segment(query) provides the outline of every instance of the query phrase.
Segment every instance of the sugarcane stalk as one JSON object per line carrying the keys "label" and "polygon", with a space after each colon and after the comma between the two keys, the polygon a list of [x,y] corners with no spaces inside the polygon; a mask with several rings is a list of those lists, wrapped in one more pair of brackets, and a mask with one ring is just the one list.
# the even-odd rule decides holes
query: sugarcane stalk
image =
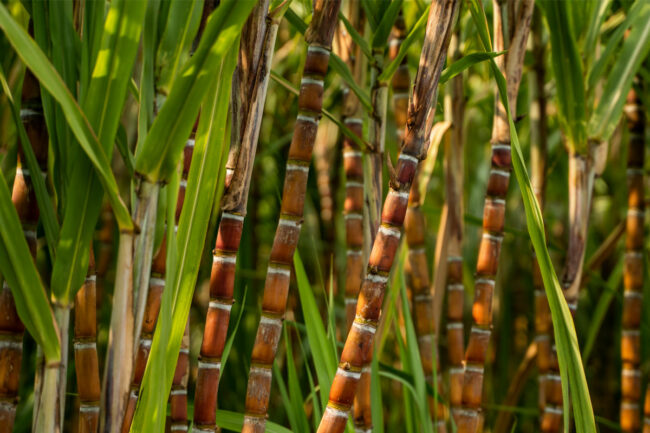
{"label": "sugarcane stalk", "polygon": [[[460,75],[451,79],[445,100],[445,116],[451,123],[451,131],[447,134],[445,142],[445,184],[447,212],[446,227],[448,234],[447,246],[446,281],[447,307],[446,312],[447,323],[446,328],[447,349],[449,364],[449,402],[453,417],[462,404],[462,392],[464,369],[464,299],[462,243],[464,229],[463,218],[464,213],[463,198],[463,181],[464,175],[463,152],[463,129],[465,102],[463,87],[463,79]],[[450,43],[450,56],[456,59],[460,58],[460,32],[458,28]]]}
{"label": "sugarcane stalk", "polygon": [[[121,425],[121,433],[129,433],[135,412],[140,389],[148,360],[162,300],[162,295],[165,287],[167,240],[164,235],[161,245],[152,262],[151,273],[148,283],[148,293],[142,320],[142,328],[136,345],[133,372],[130,385],[130,389]],[[175,211],[175,226],[176,228],[182,209],[194,145],[195,129],[184,146],[182,170]],[[187,429],[187,409],[186,394],[187,380],[182,381],[183,375],[178,372],[179,381],[174,380],[171,397],[180,396],[179,398],[173,398],[176,410],[178,426],[184,425]],[[188,346],[184,344],[181,348],[176,368],[189,368],[189,363],[185,360],[189,355]],[[184,420],[182,415],[183,399],[183,388],[185,392],[185,411]],[[189,333],[187,338],[189,342]]]}
{"label": "sugarcane stalk", "polygon": [[640,426],[641,373],[640,369],[641,355],[640,329],[642,309],[644,224],[644,176],[645,114],[639,97],[633,88],[628,94],[625,109],[625,115],[629,132],[627,169],[628,203],[626,226],[626,249],[624,261],[624,295],[622,319],[621,354],[622,365],[621,380],[620,424],[623,432],[639,432]]}
{"label": "sugarcane stalk", "polygon": [[199,360],[197,380],[194,401],[194,432],[213,432],[216,427],[216,410],[222,357],[226,340],[234,292],[236,261],[245,218],[253,165],[261,124],[273,53],[280,19],[277,11],[268,12],[269,0],[260,0],[244,26],[244,35],[240,47],[240,58],[234,80],[232,101],[237,100],[231,143],[227,166],[226,190],[221,203],[221,219],[214,251],[210,282],[210,299]]}
{"label": "sugarcane stalk", "polygon": [[80,290],[76,294],[74,307],[75,315],[74,338],[73,342],[78,395],[80,401],[77,433],[94,433],[98,432],[100,407],[99,403],[101,395],[98,358],[96,342],[97,338],[97,310],[95,261],[92,247],[91,246],[89,264],[86,279]]}
{"label": "sugarcane stalk", "polygon": [[[408,278],[412,292],[413,316],[422,365],[426,380],[433,385],[437,392],[441,393],[442,375],[437,373],[437,382],[433,384],[434,370],[439,371],[439,358],[433,353],[437,348],[436,323],[433,318],[433,297],[430,291],[430,280],[425,242],[426,232],[426,221],[421,209],[422,198],[420,194],[420,169],[419,166],[411,186],[404,227],[408,249]],[[402,140],[405,132],[410,82],[407,59],[405,57],[392,79],[393,97],[393,108],[398,139]],[[389,44],[389,56],[392,60],[397,56],[402,42],[406,35],[406,30],[403,16],[400,14],[395,23]],[[444,403],[429,395],[428,402],[433,422],[438,432],[446,432],[446,409]]]}
{"label": "sugarcane stalk", "polygon": [[[529,78],[531,91],[530,118],[531,142],[531,182],[535,196],[543,211],[545,202],[547,135],[545,81],[545,66],[544,61],[545,49],[542,39],[541,17],[538,12],[534,16],[532,24],[532,51],[535,61]],[[545,398],[546,376],[550,366],[552,325],[549,305],[543,283],[541,272],[534,252],[533,251],[532,271],[535,301],[535,341],[537,348],[536,362],[538,371],[538,381],[539,387],[538,406],[542,414],[545,406]]]}
{"label": "sugarcane stalk", "polygon": [[[465,355],[465,370],[463,379],[462,408],[458,413],[457,421],[459,433],[474,433],[482,431],[483,421],[482,402],[484,374],[484,368],[492,327],[492,300],[497,272],[505,219],[505,207],[511,167],[510,132],[505,109],[497,97],[492,134],[492,152],[491,167],[483,213],[483,231],[479,247],[475,284],[475,293],[472,311],[473,322]],[[520,5],[517,16],[512,21],[514,26],[507,55],[498,57],[497,64],[506,77],[508,100],[512,113],[516,113],[516,100],[522,72],[524,55],[534,6],[534,0],[526,0]],[[501,51],[506,47],[504,37],[504,9],[498,0],[494,0],[494,50]]]}
{"label": "sugarcane stalk", "polygon": [[323,81],[327,70],[332,41],[337,22],[340,0],[317,0],[314,5],[313,18],[305,35],[305,39],[309,46],[302,76],[298,104],[299,111],[289,152],[282,198],[280,218],[273,243],[265,284],[262,306],[262,312],[253,349],[246,397],[244,425],[242,432],[264,432],[270,392],[272,371],[271,371],[282,329],[282,320],[286,307],[292,262],[299,236],[302,222],[309,167],[322,108],[323,96]]}
{"label": "sugarcane stalk", "polygon": [[133,311],[133,281],[132,277],[133,243],[134,233],[126,231],[120,231],[119,242],[110,327],[109,333],[104,375],[102,385],[100,421],[100,432],[113,432],[118,430],[121,425],[128,395],[134,360],[133,355],[134,322]]}
{"label": "sugarcane stalk", "polygon": [[[138,189],[138,198],[134,218],[138,225],[139,231],[135,239],[134,258],[134,277],[135,291],[137,298],[136,302],[134,343],[138,345],[148,294],[149,280],[153,255],[155,231],[157,207],[160,187],[159,183],[151,183],[145,179],[141,179]],[[137,345],[133,350],[137,352]]]}
{"label": "sugarcane stalk", "polygon": [[650,384],[646,387],[645,396],[645,401],[643,404],[643,433],[650,433]]}
{"label": "sugarcane stalk", "polygon": [[[40,86],[31,71],[26,70],[22,92],[22,105],[20,116],[42,172],[33,174],[22,164],[22,151],[20,146],[12,192],[12,201],[19,216],[32,257],[35,259],[37,250],[37,228],[39,217],[39,211],[31,179],[32,175],[46,175],[48,148],[48,134],[45,124],[40,96]],[[13,296],[5,280],[0,295],[0,423],[3,431],[12,431],[15,418],[18,399],[18,389],[22,358],[24,327],[18,315]]]}
{"label": "sugarcane stalk", "polygon": [[[346,242],[345,299],[346,313],[346,326],[344,336],[348,333],[354,319],[359,289],[364,275],[368,257],[371,228],[364,209],[364,184],[364,165],[363,154],[358,144],[351,137],[344,136],[342,153],[345,178],[345,192],[344,211]],[[372,417],[371,410],[369,365],[362,373],[361,383],[354,401],[352,413],[355,431],[367,432],[372,431]],[[354,73],[355,80],[359,83],[363,82],[366,63],[360,48],[354,42],[342,22],[340,25],[339,56],[343,58]],[[358,138],[363,138],[363,122],[358,97],[345,86],[342,112],[343,122]],[[350,1],[347,5],[347,19],[362,34],[364,19],[360,4]]]}
{"label": "sugarcane stalk", "polygon": [[409,193],[419,161],[426,155],[428,122],[433,119],[435,104],[434,95],[445,58],[454,20],[459,4],[457,0],[438,0],[431,4],[419,68],[416,76],[413,95],[409,102],[407,129],[398,160],[394,177],[389,184],[390,188],[382,210],[381,224],[371,251],[367,273],[361,288],[354,322],[346,341],[330,392],[328,404],[318,429],[319,433],[344,431],[347,422],[348,414],[360,380],[362,368],[371,360],[373,341],[380,317],[381,307],[388,279],[399,244],[400,234],[407,209]]}
{"label": "sugarcane stalk", "polygon": [[148,298],[146,304],[145,312],[143,318],[142,328],[135,357],[133,376],[127,404],[121,430],[122,433],[128,433],[134,416],[140,388],[143,378],[151,347],[153,337],[162,299],[162,296],[165,285],[166,265],[166,239],[164,236],[161,245],[152,262],[151,275],[149,282]]}

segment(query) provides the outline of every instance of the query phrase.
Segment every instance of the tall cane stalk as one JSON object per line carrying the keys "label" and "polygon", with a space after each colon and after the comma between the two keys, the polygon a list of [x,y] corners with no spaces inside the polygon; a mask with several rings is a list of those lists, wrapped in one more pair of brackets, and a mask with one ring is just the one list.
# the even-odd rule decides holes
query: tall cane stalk
{"label": "tall cane stalk", "polygon": [[645,115],[640,99],[634,89],[629,91],[624,111],[629,131],[627,171],[628,195],[628,205],[626,225],[626,249],[624,261],[624,295],[622,319],[621,354],[622,365],[621,378],[620,426],[623,432],[638,432],[640,428],[641,373],[640,369],[641,355],[640,327],[642,310],[644,223],[644,177]]}
{"label": "tall cane stalk", "polygon": [[[546,52],[542,39],[541,17],[538,10],[533,19],[532,28],[532,53],[535,60],[530,75],[531,101],[530,110],[531,148],[531,183],[542,212],[545,202],[546,176],[547,131],[545,83],[546,78],[544,57]],[[550,309],[537,259],[533,251],[532,269],[535,303],[535,342],[537,347],[536,364],[537,362],[539,391],[538,402],[539,409],[543,413],[545,406],[545,398],[544,394],[551,355],[551,341],[552,325]]]}
{"label": "tall cane stalk", "polygon": [[272,375],[271,371],[282,329],[282,320],[286,307],[290,278],[290,271],[301,228],[309,168],[323,101],[323,81],[327,70],[332,41],[337,22],[340,0],[316,0],[311,23],[304,37],[309,45],[303,71],[298,102],[299,113],[295,125],[286,167],[286,174],[282,196],[281,213],[272,248],[265,284],[261,318],[259,324],[252,354],[246,399],[246,415],[244,421],[243,433],[263,432],[265,428]]}
{"label": "tall cane stalk", "polygon": [[[140,335],[135,346],[136,350],[133,373],[127,402],[121,426],[121,432],[126,433],[130,430],[141,386],[149,356],[162,300],[162,295],[166,285],[166,272],[167,240],[165,235],[158,251],[152,261],[148,283],[147,300],[143,315]],[[189,368],[189,362],[185,362],[189,356],[188,347],[182,345],[177,364],[170,400],[176,411],[172,411],[172,422],[177,420],[176,425],[184,425],[187,429],[187,408],[186,399],[187,375],[179,374],[179,368]],[[187,141],[184,148],[183,165],[175,212],[175,228],[182,209],[194,144],[195,129]],[[185,411],[183,417],[183,390],[185,390]],[[189,341],[189,334],[186,339]],[[179,375],[178,383],[176,380]]]}
{"label": "tall cane stalk", "polygon": [[[458,413],[457,421],[459,433],[475,433],[481,431],[484,420],[482,408],[484,369],[492,326],[492,302],[504,229],[506,197],[509,183],[511,165],[510,132],[504,106],[497,98],[491,139],[492,149],[491,169],[488,182],[483,214],[483,231],[479,247],[475,284],[475,295],[472,310],[473,322],[465,355],[465,369],[463,381],[462,402],[463,408]],[[510,23],[512,31],[512,38],[508,38],[508,54],[504,57],[499,57],[497,63],[507,80],[508,100],[512,113],[516,113],[516,102],[523,66],[523,62],[534,5],[534,0],[527,0],[520,4],[515,16],[511,16]],[[505,7],[500,0],[494,0],[494,49],[501,52],[505,47]]]}
{"label": "tall cane stalk", "polygon": [[[446,316],[447,320],[446,333],[449,368],[449,400],[452,416],[455,416],[462,404],[462,391],[464,371],[464,299],[462,243],[464,230],[463,217],[464,213],[463,198],[464,171],[463,154],[465,98],[463,88],[463,77],[460,75],[453,78],[448,86],[445,101],[445,115],[447,120],[451,122],[451,131],[447,134],[445,142],[445,180],[446,202],[448,213],[446,222],[448,231],[446,284],[447,302]],[[450,43],[450,57],[457,59],[460,57],[460,32],[458,28]]]}
{"label": "tall cane stalk", "polygon": [[[33,258],[35,259],[37,250],[37,228],[39,217],[39,211],[31,179],[32,175],[46,174],[48,151],[48,135],[41,103],[40,86],[31,72],[27,69],[23,84],[21,118],[31,145],[43,173],[31,173],[22,163],[22,151],[20,147],[13,186],[12,200],[21,222],[26,240]],[[13,296],[5,280],[0,297],[0,420],[4,429],[12,431],[15,418],[22,358],[24,326],[18,315]]]}
{"label": "tall cane stalk", "polygon": [[95,258],[91,247],[88,269],[86,279],[80,290],[76,293],[74,308],[75,315],[74,330],[74,351],[77,388],[80,402],[78,428],[78,433],[94,433],[98,432],[101,390],[98,356],[97,351],[97,298],[96,285]]}
{"label": "tall cane stalk", "polygon": [[240,47],[240,57],[233,87],[235,91],[231,99],[236,107],[227,166],[226,189],[221,204],[222,213],[214,252],[210,284],[210,298],[200,356],[194,407],[194,432],[214,431],[216,424],[215,418],[222,359],[233,301],[236,261],[246,213],[253,163],[257,147],[278,26],[284,10],[281,5],[272,11],[268,11],[269,1],[259,1],[245,25]]}
{"label": "tall cane stalk", "polygon": [[426,155],[427,143],[428,120],[432,120],[435,109],[434,97],[450,38],[454,19],[459,3],[455,0],[439,0],[432,3],[428,19],[425,40],[415,81],[414,92],[409,104],[407,129],[397,164],[395,177],[390,183],[390,190],[383,206],[381,222],[370,256],[367,274],[361,288],[354,322],[347,338],[329,396],[329,402],[318,429],[318,433],[333,432],[341,433],[345,428],[349,411],[359,383],[363,366],[368,364],[371,358],[373,341],[380,317],[381,307],[388,279],[399,244],[400,234],[406,213],[410,188],[419,162]]}
{"label": "tall cane stalk", "polygon": [[[412,291],[413,313],[417,338],[423,370],[427,381],[434,386],[437,392],[441,391],[442,375],[436,374],[437,382],[433,384],[434,376],[434,369],[439,372],[439,357],[434,352],[437,348],[436,323],[434,319],[434,309],[433,297],[430,291],[430,278],[425,245],[426,231],[426,224],[425,217],[421,209],[421,201],[419,176],[420,172],[419,167],[411,186],[408,204],[404,224],[404,229],[408,248],[409,272],[409,281]],[[392,79],[393,97],[393,108],[398,138],[400,142],[404,137],[407,116],[410,81],[407,58],[405,56]],[[404,19],[401,13],[395,23],[389,44],[389,55],[392,60],[396,57],[406,34]],[[436,430],[440,433],[446,432],[445,414],[445,404],[430,395],[428,399],[431,414]]]}

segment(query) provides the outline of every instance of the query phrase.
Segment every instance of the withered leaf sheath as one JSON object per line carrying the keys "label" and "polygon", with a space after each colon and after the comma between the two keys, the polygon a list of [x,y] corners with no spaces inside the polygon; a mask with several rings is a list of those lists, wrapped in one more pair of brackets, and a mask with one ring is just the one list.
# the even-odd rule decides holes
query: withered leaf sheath
{"label": "withered leaf sheath", "polygon": [[[167,251],[166,246],[167,240],[165,236],[152,261],[151,274],[149,281],[149,287],[143,319],[142,327],[135,357],[133,376],[121,429],[121,433],[129,433],[135,411],[141,385],[144,375],[150,352],[158,316],[162,300],[162,296],[166,283],[166,261]],[[194,144],[194,137],[195,131],[193,131],[190,139],[187,140],[184,150],[182,177],[179,187],[178,198],[175,213],[175,218],[178,222],[184,200],[187,178],[189,171]],[[184,337],[177,367],[181,362],[185,344],[185,336]],[[185,427],[187,424],[187,413],[185,409]],[[174,390],[174,384],[171,389]]]}
{"label": "withered leaf sheath", "polygon": [[409,103],[407,129],[396,167],[395,177],[390,184],[390,188],[382,210],[381,225],[371,251],[367,275],[362,283],[354,322],[346,341],[339,366],[330,391],[329,402],[318,429],[319,433],[332,432],[341,433],[345,428],[350,408],[360,379],[363,366],[368,364],[371,358],[373,340],[377,327],[389,274],[397,251],[407,208],[409,192],[419,161],[426,153],[426,142],[427,118],[435,109],[434,95],[445,58],[454,18],[460,1],[455,0],[435,0],[431,6],[418,72],[416,76],[413,95]]}
{"label": "withered leaf sheath", "polygon": [[[448,211],[448,217],[447,221],[449,234],[447,250],[446,290],[447,302],[446,317],[447,321],[446,328],[447,350],[449,366],[449,403],[451,408],[452,416],[456,415],[462,404],[462,391],[464,371],[464,299],[462,243],[464,227],[463,222],[463,179],[464,175],[463,156],[463,128],[465,104],[463,86],[463,77],[460,75],[453,78],[448,85],[449,104],[445,104],[447,119],[451,121],[451,130],[447,135],[445,142],[445,179],[446,203]],[[457,60],[460,56],[460,32],[458,28],[450,44],[450,56]]]}
{"label": "withered leaf sheath", "polygon": [[[491,166],[483,212],[483,231],[480,243],[476,270],[475,295],[472,310],[473,322],[465,355],[465,368],[462,395],[463,409],[458,411],[457,424],[459,433],[475,433],[482,430],[483,419],[482,404],[484,368],[492,327],[492,300],[497,272],[505,219],[505,200],[509,183],[511,164],[510,131],[504,107],[497,98],[491,142],[492,146]],[[522,67],[534,4],[532,0],[527,0],[520,6],[518,16],[513,20],[514,30],[508,45],[510,49],[506,57],[498,61],[507,81],[508,100],[512,113],[516,113],[516,100],[522,72]],[[505,47],[501,13],[495,13],[494,49],[500,51]],[[495,10],[500,10],[498,0],[494,0]]]}
{"label": "withered leaf sheath", "polygon": [[[433,298],[430,291],[430,279],[425,245],[426,229],[426,222],[420,206],[421,200],[417,171],[411,186],[404,224],[404,229],[408,246],[409,274],[409,284],[412,290],[413,316],[423,370],[427,381],[433,385],[434,369],[439,372],[439,358],[433,354],[437,347],[436,325],[434,318],[434,310]],[[393,109],[398,138],[402,140],[404,136],[408,106],[410,78],[406,56],[392,78],[393,98]],[[389,55],[392,60],[396,57],[406,33],[404,17],[400,14],[393,28],[389,44]],[[428,401],[432,418],[439,433],[446,432],[446,412],[444,403],[429,395]],[[437,392],[441,391],[442,375],[438,373],[436,386]]]}
{"label": "withered leaf sheath", "polygon": [[[620,426],[623,432],[636,432],[640,430],[641,373],[640,369],[641,353],[640,328],[642,309],[644,224],[644,195],[643,178],[645,134],[645,116],[640,99],[634,89],[628,93],[625,113],[629,134],[627,170],[628,196],[628,206],[626,224],[626,248],[624,260],[624,295],[622,321],[621,350],[622,363],[621,380]],[[648,426],[644,422],[644,429]]]}
{"label": "withered leaf sheath", "polygon": [[222,213],[214,252],[210,281],[210,298],[199,362],[194,404],[194,432],[215,431],[215,418],[222,357],[227,335],[233,299],[236,263],[236,259],[242,234],[253,165],[261,124],[273,53],[279,22],[277,18],[268,16],[268,1],[264,0],[258,3],[245,25],[240,47],[240,55],[233,86],[232,105],[236,108],[233,118],[233,132],[227,166],[226,189],[221,205]]}
{"label": "withered leaf sheath", "polygon": [[[45,123],[40,96],[40,86],[31,72],[26,70],[22,92],[22,106],[20,114],[21,118],[42,173],[31,173],[22,163],[23,155],[20,145],[12,193],[12,201],[20,219],[31,254],[35,259],[37,248],[37,226],[39,218],[39,211],[32,183],[31,176],[40,176],[45,174],[47,168],[48,134]],[[7,431],[12,431],[15,417],[22,357],[24,326],[19,318],[10,288],[5,280],[0,295],[0,373],[0,425]]]}
{"label": "withered leaf sheath", "polygon": [[303,71],[298,100],[299,113],[294,128],[293,138],[290,146],[282,195],[281,213],[271,252],[265,284],[262,307],[262,316],[260,320],[252,354],[245,406],[246,410],[243,433],[264,432],[271,384],[271,369],[281,334],[283,316],[285,311],[290,279],[290,271],[301,228],[309,167],[322,108],[323,94],[323,81],[327,70],[332,41],[337,22],[340,0],[317,0],[314,5],[313,19],[305,35],[308,46],[308,51]]}
{"label": "withered leaf sheath", "polygon": [[100,405],[101,390],[97,348],[96,344],[97,338],[97,300],[95,262],[93,250],[91,245],[87,275],[84,283],[76,295],[74,307],[75,320],[74,325],[74,340],[73,344],[78,395],[80,400],[78,423],[78,433],[94,433],[98,432]]}

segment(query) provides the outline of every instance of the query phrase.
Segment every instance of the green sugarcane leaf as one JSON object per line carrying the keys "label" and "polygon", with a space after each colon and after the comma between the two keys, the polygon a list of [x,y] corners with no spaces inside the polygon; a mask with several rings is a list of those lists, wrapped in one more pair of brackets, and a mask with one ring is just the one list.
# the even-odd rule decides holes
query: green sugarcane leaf
{"label": "green sugarcane leaf", "polygon": [[236,316],[234,324],[232,327],[232,331],[225,344],[224,349],[222,353],[221,360],[222,371],[224,371],[231,350],[234,343],[245,308],[247,295],[248,291],[247,285],[244,289],[244,291],[241,302],[239,302],[239,310]]}
{"label": "green sugarcane leaf", "polygon": [[[59,226],[55,211],[48,193],[44,178],[38,174],[31,177],[35,192],[40,214],[40,219],[43,225],[50,255],[53,261],[55,258],[55,246],[58,242],[59,230]],[[20,117],[19,109],[14,102],[13,96],[2,69],[0,67],[0,82],[10,105],[11,113],[17,128],[18,134],[25,158],[27,167],[34,174],[40,173],[40,167],[37,160],[26,132]]]}
{"label": "green sugarcane leaf", "polygon": [[142,46],[142,61],[140,81],[140,91],[138,119],[138,136],[136,150],[144,142],[154,118],[155,94],[155,80],[154,75],[156,52],[156,48],[158,45],[157,35],[158,31],[158,19],[160,14],[161,0],[149,0],[146,13],[143,27]]}
{"label": "green sugarcane leaf", "polygon": [[[211,88],[205,101],[195,140],[195,145],[175,244],[176,260],[168,269],[167,285],[163,297],[161,308],[165,308],[171,318],[165,321],[166,325],[156,327],[152,344],[150,360],[146,369],[141,388],[141,396],[138,403],[130,432],[140,432],[149,429],[151,425],[164,426],[166,401],[172,384],[176,362],[189,313],[213,204],[219,201],[225,176],[224,162],[228,151],[228,140],[229,134],[227,121],[232,79],[237,60],[239,45],[238,37],[247,15],[244,11],[225,34],[235,34],[235,39],[227,43],[228,51],[211,51],[209,55],[215,57],[219,67],[216,73],[221,79],[211,81]],[[242,4],[239,9],[250,9],[248,4]],[[172,275],[168,275],[171,267]]]}
{"label": "green sugarcane leaf", "polygon": [[592,101],[595,96],[595,90],[598,83],[602,78],[606,68],[610,62],[624,35],[632,20],[630,15],[622,25],[618,26],[608,40],[604,50],[588,72],[587,79],[587,88],[590,92],[589,97],[590,105],[592,105]]}
{"label": "green sugarcane leaf", "polygon": [[307,336],[311,349],[313,361],[316,371],[320,388],[320,396],[321,404],[323,408],[327,406],[330,388],[333,379],[337,368],[337,354],[333,351],[328,339],[316,302],[311,286],[298,251],[294,255],[294,266],[299,294],[300,303],[305,321]]}
{"label": "green sugarcane leaf", "polygon": [[[119,191],[111,170],[110,159],[131,73],[139,43],[141,26],[147,2],[131,2],[123,0],[111,1],[101,36],[101,41],[93,71],[90,76],[90,83],[81,83],[80,88],[85,90],[83,97],[83,114],[55,72],[43,72],[39,78],[61,105],[70,126],[84,151],[77,149],[73,156],[74,164],[69,181],[68,196],[65,204],[63,221],[51,283],[53,294],[64,304],[69,303],[85,278],[88,262],[90,243],[102,204],[102,183],[112,205],[119,227],[124,230],[131,230],[133,226],[129,212],[119,196]],[[39,62],[32,69],[48,67],[47,63]]]}
{"label": "green sugarcane leaf", "polygon": [[[330,55],[330,59],[329,66],[345,83],[355,94],[365,109],[369,112],[372,108],[369,95],[357,84],[352,74],[347,65],[339,56],[332,52]],[[288,22],[297,30],[303,35],[307,29],[307,25],[293,10],[289,9],[285,16]]]}
{"label": "green sugarcane leaf", "polygon": [[400,290],[401,304],[404,321],[404,325],[406,337],[406,348],[407,360],[402,360],[409,363],[409,370],[412,374],[414,379],[415,388],[417,395],[416,401],[418,402],[417,407],[422,431],[432,433],[431,416],[429,412],[429,406],[427,403],[427,383],[422,364],[419,348],[418,339],[409,307],[409,303],[406,292],[405,272],[400,272]]}
{"label": "green sugarcane leaf", "polygon": [[642,1],[635,3],[636,8],[631,8],[630,15],[632,21],[629,35],[625,40],[618,60],[615,64],[613,70],[609,74],[600,101],[589,122],[588,128],[589,136],[599,141],[605,141],[610,138],[615,129],[623,110],[627,94],[631,87],[633,79],[642,62],[646,59],[650,50],[650,3]]}
{"label": "green sugarcane leaf", "polygon": [[[244,418],[244,414],[218,409],[216,416],[216,420],[217,424],[228,430],[241,431],[243,426]],[[267,421],[266,424],[266,432],[271,433],[292,433],[292,431],[273,422]]]}
{"label": "green sugarcane leaf", "polygon": [[370,395],[371,405],[371,417],[373,425],[373,431],[376,433],[384,433],[384,422],[381,387],[379,369],[379,363],[378,359],[379,355],[375,349],[372,357],[370,377],[371,387]]}
{"label": "green sugarcane leaf", "polygon": [[61,356],[60,343],[56,323],[48,301],[44,287],[30,253],[19,218],[11,199],[11,195],[4,176],[0,174],[0,270],[13,295],[18,314],[29,332],[41,347],[48,362],[54,362],[59,361]]}
{"label": "green sugarcane leaf", "polygon": [[309,424],[303,405],[303,397],[300,385],[300,382],[295,364],[291,339],[287,331],[286,325],[283,330],[286,349],[286,360],[288,387],[290,394],[290,405],[287,409],[287,411],[292,410],[295,424],[291,424],[294,431],[301,431],[305,432],[309,431]]}
{"label": "green sugarcane leaf", "polygon": [[339,12],[339,18],[344,24],[350,36],[354,42],[361,50],[368,60],[372,60],[373,58],[371,50],[366,40],[359,33],[344,15],[342,12]]}
{"label": "green sugarcane leaf", "polygon": [[226,52],[230,50],[241,30],[239,23],[245,21],[256,2],[251,1],[241,2],[234,0],[226,0],[220,4],[210,17],[198,47],[189,61],[183,66],[182,70],[174,81],[173,85],[144,142],[136,151],[136,171],[151,182],[165,181],[174,170],[180,158],[185,142],[191,131],[198,113],[203,96],[207,93],[217,72],[221,66],[221,60]]}
{"label": "green sugarcane leaf", "polygon": [[423,12],[418,20],[401,44],[397,55],[384,69],[377,79],[379,83],[388,83],[392,78],[408,51],[411,45],[416,41],[421,39],[426,25],[430,4]]}
{"label": "green sugarcane leaf", "polygon": [[387,8],[382,11],[384,11],[378,25],[374,30],[371,46],[373,49],[379,49],[383,52],[387,44],[388,38],[402,6],[403,0],[393,0]]}
{"label": "green sugarcane leaf", "polygon": [[442,71],[439,81],[440,85],[450,80],[470,67],[483,61],[495,58],[506,53],[506,51],[502,51],[500,52],[479,52],[468,54],[455,61],[449,66]]}
{"label": "green sugarcane leaf", "polygon": [[[568,431],[569,417],[569,404],[572,403],[575,423],[577,432],[584,433],[596,431],[594,416],[576,334],[574,323],[553,266],[546,244],[544,224],[542,214],[531,185],[516,129],[507,99],[507,83],[496,64],[492,58],[490,64],[497,83],[500,98],[506,110],[510,128],[513,167],[522,196],[526,217],[527,227],[539,265],[551,313],[558,356],[562,385],[565,431]],[[489,38],[484,37],[488,34],[485,15],[479,0],[471,0],[469,6],[474,22],[479,29],[479,34],[483,47],[487,52],[492,49]],[[569,388],[572,392],[569,400]]]}
{"label": "green sugarcane leaf", "polygon": [[172,0],[169,5],[167,20],[156,54],[156,60],[159,77],[156,83],[159,90],[166,94],[189,56],[189,49],[197,33],[203,8],[203,0],[195,1]]}
{"label": "green sugarcane leaf", "polygon": [[272,366],[272,377],[273,381],[277,384],[278,389],[282,402],[284,410],[291,428],[296,431],[298,423],[296,420],[296,412],[293,407],[291,398],[287,389],[287,386],[283,377],[282,373],[277,364],[277,359],[275,359]]}
{"label": "green sugarcane leaf", "polygon": [[602,24],[611,6],[612,0],[599,0],[596,8],[593,8],[590,18],[589,23],[582,47],[582,51],[586,54],[585,61],[586,69],[588,69],[592,62],[592,55],[596,52],[596,48],[600,34]]}
{"label": "green sugarcane leaf", "polygon": [[567,2],[547,0],[541,2],[550,31],[552,67],[556,78],[558,109],[560,123],[566,137],[568,146],[571,151],[584,155],[587,151],[587,124],[583,67],[580,55],[574,35],[571,29],[569,12]]}

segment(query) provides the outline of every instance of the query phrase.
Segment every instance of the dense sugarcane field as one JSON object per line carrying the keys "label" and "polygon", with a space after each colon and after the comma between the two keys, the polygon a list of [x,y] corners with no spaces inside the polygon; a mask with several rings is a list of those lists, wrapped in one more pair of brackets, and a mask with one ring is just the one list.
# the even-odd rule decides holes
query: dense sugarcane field
{"label": "dense sugarcane field", "polygon": [[0,13],[0,432],[114,432],[379,433],[650,432],[650,283],[645,232],[647,118],[650,111],[650,0],[1,0]]}

